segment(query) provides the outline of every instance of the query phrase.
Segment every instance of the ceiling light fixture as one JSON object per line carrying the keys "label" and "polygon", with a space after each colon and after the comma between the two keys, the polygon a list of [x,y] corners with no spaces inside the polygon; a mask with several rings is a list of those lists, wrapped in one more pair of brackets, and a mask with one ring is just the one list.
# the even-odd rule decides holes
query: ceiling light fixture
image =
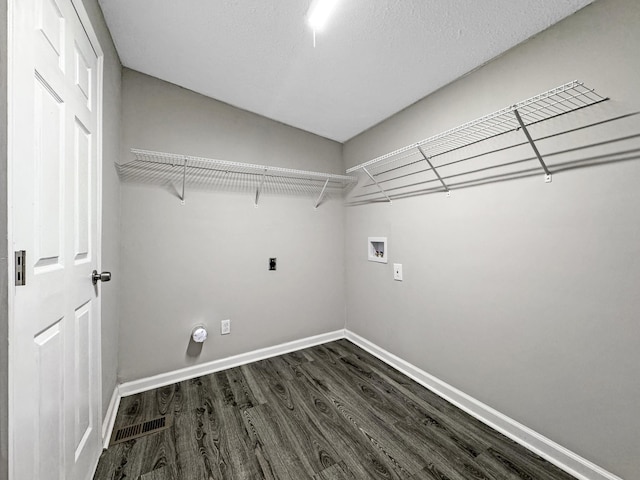
{"label": "ceiling light fixture", "polygon": [[309,8],[307,15],[307,21],[313,32],[313,37],[314,49],[315,47],[315,35],[317,31],[322,31],[330,15],[338,2],[338,0],[313,0]]}

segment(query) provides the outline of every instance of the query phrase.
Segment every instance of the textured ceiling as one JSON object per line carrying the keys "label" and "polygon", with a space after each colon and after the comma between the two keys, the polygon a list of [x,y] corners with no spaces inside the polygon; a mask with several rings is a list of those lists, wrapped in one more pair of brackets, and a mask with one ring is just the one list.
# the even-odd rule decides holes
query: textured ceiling
{"label": "textured ceiling", "polygon": [[318,33],[316,49],[304,19],[311,0],[99,0],[123,65],[233,105],[322,136],[343,142],[354,136],[576,11],[594,0],[341,0],[323,32]]}

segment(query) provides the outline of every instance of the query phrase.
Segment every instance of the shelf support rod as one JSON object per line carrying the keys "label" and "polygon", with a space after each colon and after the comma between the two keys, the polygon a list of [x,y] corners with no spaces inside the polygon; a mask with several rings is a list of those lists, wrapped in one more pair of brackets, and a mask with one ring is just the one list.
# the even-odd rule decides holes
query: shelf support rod
{"label": "shelf support rod", "polygon": [[513,112],[521,127],[536,156],[543,169],[545,173],[545,182],[550,183],[552,178],[552,174],[545,163],[534,142],[519,113],[517,109],[514,108]]}
{"label": "shelf support rod", "polygon": [[390,198],[374,178],[365,167],[362,167],[363,170],[375,184],[390,204],[392,204],[392,200]]}
{"label": "shelf support rod", "polygon": [[267,169],[264,169],[262,176],[261,182],[256,191],[255,200],[254,204],[256,208],[258,207],[258,203],[261,191],[265,181]]}
{"label": "shelf support rod", "polygon": [[182,194],[180,198],[183,205],[185,204],[185,193],[186,177],[187,163],[187,159],[185,156],[183,168],[182,190]]}
{"label": "shelf support rod", "polygon": [[322,189],[320,194],[317,200],[314,208],[316,208],[317,209],[320,204],[320,203],[322,200],[326,189],[329,182],[329,179],[327,178]]}
{"label": "shelf support rod", "polygon": [[417,148],[429,166],[436,176],[438,180],[439,180],[448,196],[450,196],[450,192],[449,188],[440,175],[434,166],[431,162],[429,157],[426,155],[421,146],[417,146]]}

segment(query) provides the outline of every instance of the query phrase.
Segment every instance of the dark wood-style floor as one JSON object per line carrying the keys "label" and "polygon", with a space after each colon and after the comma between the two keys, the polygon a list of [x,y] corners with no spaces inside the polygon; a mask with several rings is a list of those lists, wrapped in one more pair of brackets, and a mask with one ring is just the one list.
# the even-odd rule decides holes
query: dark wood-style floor
{"label": "dark wood-style floor", "polygon": [[94,480],[116,480],[305,479],[331,480],[352,479],[554,479],[568,480],[572,477],[488,427],[346,340],[340,340],[124,398],[120,404],[115,429],[167,414],[173,415],[173,425],[166,430],[110,447],[101,457]]}

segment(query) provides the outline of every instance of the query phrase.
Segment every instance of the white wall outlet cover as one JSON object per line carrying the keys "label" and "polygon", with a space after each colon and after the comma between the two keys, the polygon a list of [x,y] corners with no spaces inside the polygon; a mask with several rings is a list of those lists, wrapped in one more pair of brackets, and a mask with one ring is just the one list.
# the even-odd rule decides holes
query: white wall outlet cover
{"label": "white wall outlet cover", "polygon": [[368,260],[370,261],[382,263],[387,263],[388,256],[388,252],[387,237],[368,237],[367,246],[368,256]]}
{"label": "white wall outlet cover", "polygon": [[221,334],[224,335],[229,334],[230,332],[230,319],[226,319],[228,320],[222,320],[221,323]]}
{"label": "white wall outlet cover", "polygon": [[403,280],[403,275],[402,264],[393,263],[394,276],[394,280],[401,281]]}

